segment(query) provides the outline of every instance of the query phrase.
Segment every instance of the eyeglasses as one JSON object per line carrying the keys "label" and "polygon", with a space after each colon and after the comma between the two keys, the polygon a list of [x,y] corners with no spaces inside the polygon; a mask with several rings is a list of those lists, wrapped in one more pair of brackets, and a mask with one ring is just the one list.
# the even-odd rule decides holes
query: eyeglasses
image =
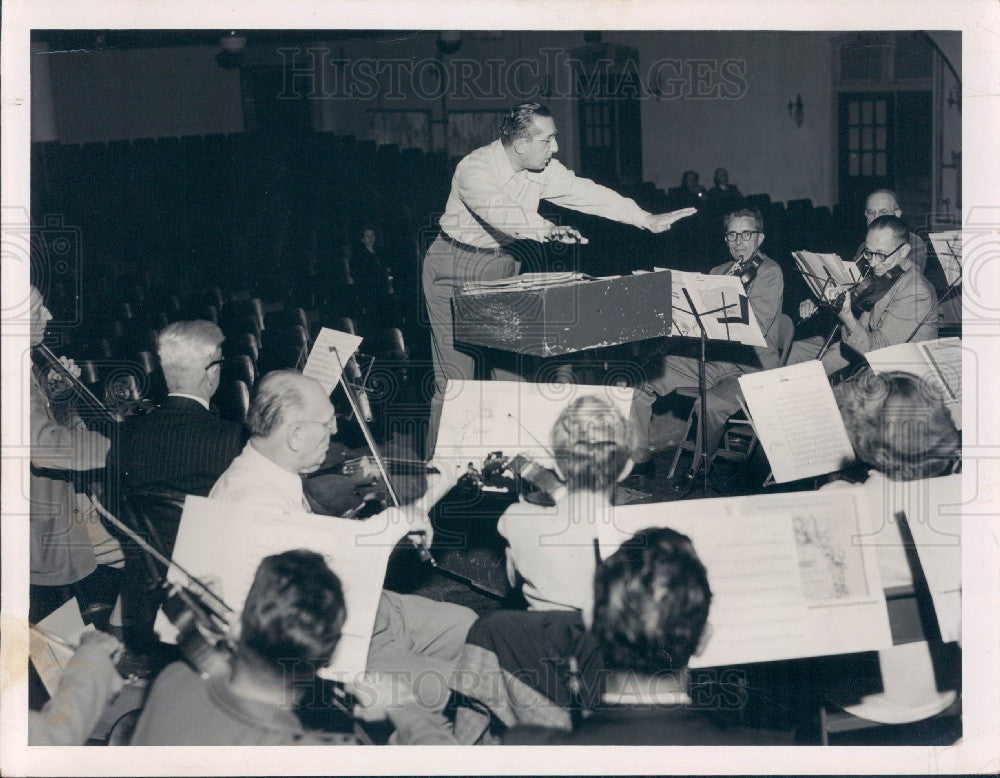
{"label": "eyeglasses", "polygon": [[225,357],[221,357],[215,360],[214,360],[208,364],[205,368],[206,371],[211,369],[212,367],[219,366],[221,367],[227,360]]}
{"label": "eyeglasses", "polygon": [[547,137],[537,137],[527,138],[527,140],[534,142],[541,142],[547,144],[558,142],[555,135]]}
{"label": "eyeglasses", "polygon": [[890,257],[900,250],[903,246],[908,244],[904,242],[900,244],[892,251],[887,254],[880,252],[874,252],[867,249],[867,248],[863,250],[861,256],[869,263],[873,261],[880,263],[884,262]]}
{"label": "eyeglasses", "polygon": [[725,240],[729,243],[746,242],[754,235],[760,234],[760,231],[730,231],[725,233]]}

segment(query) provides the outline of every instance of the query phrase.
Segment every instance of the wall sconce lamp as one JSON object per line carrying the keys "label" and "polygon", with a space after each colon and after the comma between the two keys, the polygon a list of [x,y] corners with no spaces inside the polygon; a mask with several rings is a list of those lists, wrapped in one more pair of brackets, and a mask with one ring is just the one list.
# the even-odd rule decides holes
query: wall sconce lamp
{"label": "wall sconce lamp", "polygon": [[804,105],[800,94],[797,94],[795,101],[789,101],[786,107],[788,114],[795,122],[797,127],[801,127],[804,120]]}
{"label": "wall sconce lamp", "polygon": [[462,37],[460,31],[440,31],[436,43],[438,51],[443,55],[450,55],[456,53],[462,45]]}

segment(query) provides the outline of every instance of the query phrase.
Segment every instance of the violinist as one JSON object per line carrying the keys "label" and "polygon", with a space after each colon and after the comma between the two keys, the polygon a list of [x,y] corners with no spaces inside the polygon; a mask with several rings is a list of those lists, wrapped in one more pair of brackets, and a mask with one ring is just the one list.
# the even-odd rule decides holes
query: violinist
{"label": "violinist", "polygon": [[[208,497],[245,505],[248,510],[268,509],[279,512],[312,512],[303,492],[301,475],[316,471],[324,461],[331,436],[337,432],[336,413],[327,393],[318,382],[295,371],[281,370],[266,374],[259,383],[249,409],[246,424],[252,437],[212,489]],[[417,676],[424,671],[448,676],[476,613],[459,605],[383,590],[368,656],[368,670],[411,673]],[[423,506],[438,501],[457,481],[460,469],[438,464],[438,475],[431,474],[421,509],[391,509],[365,520],[375,527],[386,526],[386,542],[395,543],[406,531],[423,532],[429,544],[432,528]],[[371,583],[381,588],[382,579]]]}
{"label": "violinist", "polygon": [[[759,251],[765,238],[761,214],[755,209],[740,209],[724,216],[725,231],[724,238],[732,260],[712,268],[711,275],[738,275],[744,284],[750,306],[768,345],[744,356],[740,351],[718,354],[706,364],[708,432],[705,450],[710,457],[717,450],[724,422],[739,408],[740,396],[737,378],[744,373],[778,367],[780,360],[777,319],[783,305],[783,274],[778,264]],[[670,343],[673,350],[635,391],[631,416],[634,440],[635,475],[652,475],[652,465],[649,432],[652,419],[652,407],[657,398],[668,395],[678,387],[699,385],[699,360],[694,356],[678,353],[685,345]]]}
{"label": "violinist", "polygon": [[[931,315],[937,303],[935,291],[910,259],[911,250],[908,227],[897,215],[882,215],[873,220],[868,229],[862,259],[870,266],[869,274],[854,289],[832,284],[825,290],[825,299],[820,303],[835,306],[841,327],[841,337],[821,358],[828,375],[850,365],[856,355],[911,340],[917,342],[937,338],[937,323]],[[818,358],[823,350],[823,338],[818,336],[793,342],[788,362],[794,364]],[[800,304],[800,315],[804,320],[815,314],[819,307],[811,299]]]}
{"label": "violinist", "polygon": [[[110,443],[103,435],[87,429],[79,415],[74,413],[62,424],[53,413],[50,399],[68,390],[67,379],[59,370],[34,367],[30,377],[30,575],[31,589],[29,618],[35,623],[75,595],[85,616],[100,612],[114,601],[111,582],[117,575],[106,568],[121,568],[122,548],[106,531],[87,496],[76,492],[66,476],[68,471],[85,471],[103,468]],[[30,343],[33,348],[43,344],[46,327],[52,317],[38,289],[30,286]],[[70,376],[77,377],[81,372],[73,361],[62,357],[59,364]],[[98,564],[106,569],[98,572]]]}
{"label": "violinist", "polygon": [[228,668],[206,679],[184,662],[176,662],[163,669],[151,691],[131,741],[131,745],[326,745],[358,743],[353,734],[305,731],[292,708],[309,688],[314,673],[328,663],[338,642],[347,613],[341,582],[318,553],[304,550],[291,550],[262,559],[241,612],[239,637]]}

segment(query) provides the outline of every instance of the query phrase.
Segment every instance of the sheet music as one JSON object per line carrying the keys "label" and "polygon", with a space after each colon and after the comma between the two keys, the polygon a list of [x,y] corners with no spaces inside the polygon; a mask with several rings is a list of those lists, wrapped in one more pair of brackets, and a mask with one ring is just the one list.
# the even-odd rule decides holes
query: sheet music
{"label": "sheet music", "polygon": [[[389,556],[396,542],[402,535],[398,525],[392,529],[398,533],[390,543],[387,535],[380,536],[386,542],[373,542],[372,527],[363,522],[305,513],[277,513],[253,510],[223,501],[189,496],[186,500],[177,537],[173,558],[194,576],[209,579],[205,582],[235,610],[230,623],[238,625],[239,613],[260,562],[264,557],[291,549],[304,548],[321,553],[341,581],[347,607],[347,618],[331,663],[319,673],[325,678],[353,678],[365,670],[368,650]],[[156,628],[164,642],[176,642],[176,630],[161,610],[157,615]],[[170,568],[167,578],[181,583],[187,579],[175,568]]]}
{"label": "sheet music", "polygon": [[92,625],[85,625],[82,619],[78,603],[75,596],[40,621],[37,626],[57,639],[53,639],[39,630],[33,628],[29,630],[29,656],[43,684],[50,695],[54,694],[64,669],[76,651],[60,643],[58,638],[70,645],[79,645],[81,636],[86,632],[95,630]]}
{"label": "sheet music", "polygon": [[584,396],[597,396],[613,404],[628,419],[634,390],[627,387],[492,381],[449,380],[447,385],[434,457],[467,457],[478,468],[489,453],[499,450],[511,456],[524,452],[544,466],[552,468],[555,464],[549,452],[551,430],[560,413],[573,401]]}
{"label": "sheet music", "polygon": [[624,540],[647,527],[669,527],[688,536],[705,566],[713,596],[708,622],[714,631],[703,654],[690,660],[693,668],[873,650],[892,645],[888,617],[874,549],[858,545],[853,539],[871,527],[866,501],[860,494],[834,491],[767,495],[626,506],[616,509],[613,525],[603,525],[600,531],[601,556],[607,558]]}
{"label": "sheet music", "polygon": [[591,278],[583,273],[573,272],[552,272],[550,273],[528,273],[490,281],[483,281],[466,283],[462,289],[462,294],[483,294],[510,291],[525,291],[567,285]]}
{"label": "sheet music", "polygon": [[339,382],[344,366],[356,352],[363,338],[330,328],[322,327],[315,340],[302,373],[317,380],[329,394]]}
{"label": "sheet music", "polygon": [[776,482],[783,483],[837,471],[855,458],[843,421],[821,362],[811,361],[777,369],[746,374],[738,378],[751,420],[769,461]]}
{"label": "sheet music", "polygon": [[825,291],[830,284],[838,284],[844,286],[852,285],[861,279],[861,273],[854,261],[845,261],[836,254],[828,254],[805,251],[797,251],[792,253],[807,285],[815,297],[820,300],[825,299]]}
{"label": "sheet music", "polygon": [[697,273],[656,268],[654,272],[671,272],[672,318],[672,336],[700,338],[701,332],[685,292],[689,293],[702,318],[709,340],[723,340],[737,342],[752,346],[763,347],[767,345],[762,332],[751,307],[741,280],[734,276]]}
{"label": "sheet music", "polygon": [[949,285],[954,284],[961,276],[962,248],[962,235],[960,230],[953,230],[928,234],[928,237],[943,269],[946,280]]}
{"label": "sheet music", "polygon": [[879,374],[896,371],[913,374],[929,382],[939,390],[957,428],[962,429],[962,355],[961,338],[953,337],[915,343],[905,343],[874,350],[864,355],[873,372]]}

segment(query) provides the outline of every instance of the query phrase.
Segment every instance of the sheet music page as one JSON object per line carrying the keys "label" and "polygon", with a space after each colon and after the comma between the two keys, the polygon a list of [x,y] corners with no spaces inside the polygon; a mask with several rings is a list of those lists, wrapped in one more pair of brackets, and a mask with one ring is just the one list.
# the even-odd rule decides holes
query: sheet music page
{"label": "sheet music page", "polygon": [[[898,547],[902,538],[896,524],[896,512],[905,514],[929,588],[943,639],[947,642],[960,639],[961,628],[961,600],[962,578],[961,549],[962,475],[956,474],[912,481],[894,481],[874,472],[866,483],[848,488],[866,496],[871,517],[871,534],[860,538],[860,542],[878,552],[886,547]],[[898,585],[903,582],[885,581],[886,586]],[[910,573],[908,564],[903,567],[908,578]]]}
{"label": "sheet music page", "polygon": [[[65,668],[76,651],[32,627],[29,631],[29,656],[48,693],[52,695],[58,687],[59,681]],[[79,645],[81,637],[84,633],[96,629],[91,625],[85,625],[82,619],[78,603],[75,596],[37,623],[42,630],[71,645]]]}
{"label": "sheet music page", "polygon": [[842,285],[850,285],[860,280],[861,275],[856,263],[852,261],[845,261],[836,254],[827,254],[804,251],[794,251],[793,255],[805,281],[816,298],[822,298],[825,287],[831,283],[836,283]]}
{"label": "sheet music page", "polygon": [[962,235],[960,230],[953,230],[928,234],[928,236],[944,272],[946,280],[949,285],[954,284],[961,276],[962,246]]}
{"label": "sheet music page", "polygon": [[602,526],[600,536],[601,556],[605,558],[636,532],[649,527],[669,527],[688,536],[707,570],[713,597],[708,619],[714,631],[702,656],[691,658],[692,668],[874,650],[892,645],[888,617],[874,549],[861,546],[854,538],[871,530],[865,497],[853,492],[810,492],[623,506],[615,510],[613,526]]}
{"label": "sheet music page", "polygon": [[[190,496],[186,500],[172,558],[195,576],[201,578],[235,610],[230,623],[238,624],[240,610],[252,583],[258,565],[265,556],[303,547],[321,554],[342,583],[347,609],[347,617],[340,640],[331,662],[320,674],[331,679],[352,678],[365,670],[368,650],[389,556],[396,542],[373,542],[371,528],[364,522],[304,513],[278,513],[252,510],[223,501]],[[164,642],[175,642],[177,632],[161,610],[157,615],[156,628]],[[187,579],[175,568],[170,568],[167,578],[181,583]]]}
{"label": "sheet music page", "polygon": [[[671,276],[672,314],[672,336],[700,338],[700,329],[684,291],[688,292],[702,317],[708,339],[713,340],[727,340],[760,347],[766,346],[766,341],[751,308],[742,282],[737,277],[670,270]],[[663,272],[658,267],[655,272]]]}
{"label": "sheet music page", "polygon": [[330,328],[322,327],[315,340],[302,373],[317,380],[329,394],[339,382],[344,366],[357,350],[363,338]]}
{"label": "sheet music page", "polygon": [[547,468],[555,465],[549,451],[551,430],[560,413],[573,401],[583,396],[595,396],[614,404],[627,420],[631,408],[633,389],[627,387],[575,384],[453,380],[448,379],[434,457],[467,457],[478,468],[489,453],[499,450],[510,457],[524,452]]}
{"label": "sheet music page", "polygon": [[962,429],[961,407],[962,395],[962,338],[953,337],[920,342],[899,344],[875,350],[865,354],[865,359],[876,374],[897,371],[913,374],[933,384],[940,392],[957,428]]}
{"label": "sheet music page", "polygon": [[783,483],[837,471],[855,458],[840,412],[821,362],[814,360],[777,369],[746,374],[738,378],[754,428],[766,454],[776,482]]}

